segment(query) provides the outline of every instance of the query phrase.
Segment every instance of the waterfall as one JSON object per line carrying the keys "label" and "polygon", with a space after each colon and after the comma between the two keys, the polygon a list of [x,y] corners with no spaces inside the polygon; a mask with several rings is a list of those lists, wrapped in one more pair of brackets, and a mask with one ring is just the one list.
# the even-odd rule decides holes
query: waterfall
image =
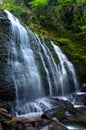
{"label": "waterfall", "polygon": [[10,21],[11,28],[10,39],[8,42],[8,65],[11,66],[12,75],[12,79],[13,79],[16,91],[16,111],[21,113],[25,113],[39,111],[40,113],[43,109],[47,108],[47,109],[51,107],[52,105],[48,102],[48,97],[57,96],[66,96],[71,93],[77,90],[78,86],[77,80],[74,68],[72,64],[63,53],[61,49],[57,46],[55,45],[53,41],[50,41],[42,37],[38,37],[38,35],[32,33],[32,31],[20,22],[16,17],[12,15],[9,11],[5,10],[5,12],[7,16]]}

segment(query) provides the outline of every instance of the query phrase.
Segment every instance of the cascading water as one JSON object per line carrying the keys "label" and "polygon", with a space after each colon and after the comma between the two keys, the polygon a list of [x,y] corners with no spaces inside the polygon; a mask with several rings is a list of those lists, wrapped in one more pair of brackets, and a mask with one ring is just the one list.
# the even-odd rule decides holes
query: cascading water
{"label": "cascading water", "polygon": [[15,85],[16,91],[16,106],[17,112],[20,112],[21,114],[31,112],[39,111],[39,112],[46,108],[50,108],[52,105],[48,102],[48,98],[44,98],[46,97],[57,96],[61,96],[59,95],[65,96],[73,91],[77,91],[76,90],[78,86],[76,77],[73,65],[72,64],[63,53],[60,48],[55,45],[52,41],[46,40],[45,39],[41,37],[41,38],[31,32],[26,26],[21,24],[19,20],[6,10],[5,11],[5,12],[11,24],[11,30],[9,43],[8,52],[9,50],[8,59],[8,64],[13,67],[11,67],[12,71],[12,77]]}

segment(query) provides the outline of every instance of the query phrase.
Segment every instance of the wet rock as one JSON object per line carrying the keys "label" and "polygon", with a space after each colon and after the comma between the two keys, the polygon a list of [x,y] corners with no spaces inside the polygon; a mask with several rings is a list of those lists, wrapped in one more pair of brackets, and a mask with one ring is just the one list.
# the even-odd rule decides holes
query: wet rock
{"label": "wet rock", "polygon": [[17,121],[14,127],[14,130],[26,130],[26,128],[25,124],[21,121]]}
{"label": "wet rock", "polygon": [[81,87],[81,92],[86,92],[86,83],[83,83]]}
{"label": "wet rock", "polygon": [[[56,105],[57,106],[44,112],[45,115],[47,115],[47,117],[52,118],[56,117],[60,121],[64,120],[64,118],[66,117],[66,113],[70,113],[70,114],[76,116],[78,112],[76,108],[75,109],[72,103],[69,102],[67,101],[65,101],[61,99],[58,99],[58,98],[52,98],[52,100],[54,100],[54,102],[53,103],[55,103],[54,105]],[[57,105],[56,104],[57,104]]]}
{"label": "wet rock", "polygon": [[27,129],[28,130],[46,130],[44,129],[51,130],[58,130],[56,129],[61,130],[66,130],[68,129],[64,126],[66,125],[64,125],[56,119],[51,119],[48,117],[46,117],[48,116],[44,114],[40,117],[42,118],[37,119],[33,119],[33,121],[31,118],[31,120],[27,118],[22,118],[21,120],[25,125]]}
{"label": "wet rock", "polygon": [[86,93],[81,92],[74,95],[74,103],[75,105],[79,105],[86,106]]}
{"label": "wet rock", "polygon": [[51,130],[68,130],[65,125],[62,124],[62,123],[55,119],[47,119],[45,116],[44,118],[44,124],[45,126],[40,130],[46,130],[44,129]]}

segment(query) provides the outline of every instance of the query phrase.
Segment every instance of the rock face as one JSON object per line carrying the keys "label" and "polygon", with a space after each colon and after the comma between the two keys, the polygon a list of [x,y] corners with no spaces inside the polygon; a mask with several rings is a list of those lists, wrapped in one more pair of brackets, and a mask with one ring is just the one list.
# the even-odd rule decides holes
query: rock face
{"label": "rock face", "polygon": [[10,72],[10,67],[8,64],[8,50],[7,46],[9,38],[10,23],[8,19],[6,18],[6,14],[4,12],[0,12],[0,99],[3,100],[10,101],[14,100],[15,96],[15,92],[14,87],[12,82],[14,82],[10,79],[12,79],[10,74],[10,76],[8,76],[9,71],[11,74],[12,72]]}
{"label": "rock face", "polygon": [[74,94],[74,104],[76,105],[80,105],[84,107],[85,105],[86,107],[86,83],[82,83],[84,84],[82,85],[79,93]]}

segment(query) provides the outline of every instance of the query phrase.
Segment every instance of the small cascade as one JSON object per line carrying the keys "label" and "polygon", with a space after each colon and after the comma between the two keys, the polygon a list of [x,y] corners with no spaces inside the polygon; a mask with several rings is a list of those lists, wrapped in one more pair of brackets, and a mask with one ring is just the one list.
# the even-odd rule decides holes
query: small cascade
{"label": "small cascade", "polygon": [[11,24],[11,30],[9,43],[8,48],[8,65],[11,66],[12,76],[14,83],[16,91],[16,107],[17,113],[24,114],[30,112],[36,112],[36,111],[40,112],[46,109],[48,109],[52,107],[48,100],[48,97],[57,96],[68,96],[66,95],[73,93],[71,92],[77,91],[78,87],[77,79],[76,77],[74,68],[72,64],[63,53],[60,48],[53,43],[53,41],[50,41],[32,33],[31,30],[21,23],[16,17],[12,15],[9,11],[5,10],[5,12]]}
{"label": "small cascade", "polygon": [[[71,88],[71,86],[73,90],[73,86],[76,88],[74,88],[77,92],[78,90],[78,86],[77,88],[78,84],[77,79],[75,72],[75,70],[73,65],[63,53],[62,50],[51,41],[51,45],[52,45],[58,57],[60,62],[59,61],[58,68],[59,80],[60,84],[59,82],[60,86],[61,90],[62,90],[62,94],[63,96],[67,93],[69,93],[69,88]],[[65,88],[64,90],[64,86],[65,84]],[[72,83],[72,87],[71,85]]]}

